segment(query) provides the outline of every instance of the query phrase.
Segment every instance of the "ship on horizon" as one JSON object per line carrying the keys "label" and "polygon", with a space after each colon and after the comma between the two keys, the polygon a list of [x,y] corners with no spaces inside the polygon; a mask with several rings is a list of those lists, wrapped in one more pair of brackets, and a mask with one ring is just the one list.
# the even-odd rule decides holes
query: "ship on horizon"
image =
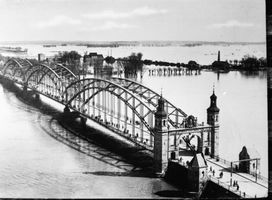
{"label": "ship on horizon", "polygon": [[24,48],[26,49],[24,49],[20,47],[0,47],[0,51],[5,52],[21,53],[27,53],[28,49]]}

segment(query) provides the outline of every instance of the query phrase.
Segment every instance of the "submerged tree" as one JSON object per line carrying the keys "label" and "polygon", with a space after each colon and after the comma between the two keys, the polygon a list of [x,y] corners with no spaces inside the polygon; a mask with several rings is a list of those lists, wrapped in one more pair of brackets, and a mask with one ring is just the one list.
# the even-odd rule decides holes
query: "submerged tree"
{"label": "submerged tree", "polygon": [[267,62],[266,58],[262,57],[260,58],[259,59],[260,67],[267,67]]}
{"label": "submerged tree", "polygon": [[79,53],[75,51],[69,51],[71,52],[64,51],[66,52],[60,52],[55,58],[56,61],[61,63],[65,65],[73,72],[77,74],[79,71],[80,58],[82,57]]}
{"label": "submerged tree", "polygon": [[142,53],[132,53],[130,56],[123,59],[122,59],[124,67],[124,70],[125,74],[135,75],[136,76],[138,71],[141,71],[142,73],[143,68]]}
{"label": "submerged tree", "polygon": [[254,56],[247,55],[243,57],[241,61],[241,64],[243,68],[250,70],[254,69],[258,69],[260,67],[260,63],[258,59]]}
{"label": "submerged tree", "polygon": [[111,56],[107,56],[104,60],[105,60],[107,64],[111,64],[115,63],[115,58]]}

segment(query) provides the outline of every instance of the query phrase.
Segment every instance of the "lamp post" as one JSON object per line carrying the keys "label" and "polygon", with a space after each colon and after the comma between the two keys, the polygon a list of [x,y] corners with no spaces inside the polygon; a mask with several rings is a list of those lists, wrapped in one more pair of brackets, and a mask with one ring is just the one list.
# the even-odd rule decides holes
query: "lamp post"
{"label": "lamp post", "polygon": [[232,186],[232,180],[233,166],[233,162],[231,162],[231,169],[230,182],[230,186]]}
{"label": "lamp post", "polygon": [[258,159],[256,159],[256,166],[255,177],[256,175],[255,180],[257,184],[257,169],[258,163]]}

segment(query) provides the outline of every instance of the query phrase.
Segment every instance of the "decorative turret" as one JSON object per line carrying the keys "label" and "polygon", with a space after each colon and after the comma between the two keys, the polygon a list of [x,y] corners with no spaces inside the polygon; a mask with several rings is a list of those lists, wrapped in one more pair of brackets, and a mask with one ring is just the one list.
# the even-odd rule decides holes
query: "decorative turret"
{"label": "decorative turret", "polygon": [[155,129],[162,131],[162,130],[166,128],[167,130],[167,126],[166,122],[167,118],[167,113],[165,111],[165,101],[161,95],[160,98],[158,100],[158,105],[157,109],[155,113]]}
{"label": "decorative turret", "polygon": [[210,97],[210,106],[207,110],[207,123],[210,125],[217,125],[218,123],[218,119],[219,121],[218,117],[220,109],[217,106],[217,97],[214,92],[214,88],[213,90],[213,94]]}
{"label": "decorative turret", "polygon": [[188,174],[189,181],[188,185],[191,190],[196,192],[200,192],[207,179],[207,168],[208,166],[204,156],[203,153],[198,153],[194,155],[193,159],[189,162],[188,167],[189,167]]}
{"label": "decorative turret", "polygon": [[208,124],[213,127],[211,129],[210,135],[208,138],[209,141],[208,142],[210,145],[210,156],[214,158],[217,158],[219,155],[218,147],[219,145],[219,113],[220,109],[217,106],[217,97],[214,92],[214,87],[213,89],[213,93],[210,97],[210,106],[207,110],[207,124]]}
{"label": "decorative turret", "polygon": [[161,95],[159,99],[158,100],[158,104],[157,109],[155,113],[155,117],[154,138],[154,162],[155,169],[154,169],[156,173],[161,174],[164,172],[167,167],[168,161],[168,135],[167,130],[168,130],[167,126],[168,126],[167,114],[165,111],[165,101]]}

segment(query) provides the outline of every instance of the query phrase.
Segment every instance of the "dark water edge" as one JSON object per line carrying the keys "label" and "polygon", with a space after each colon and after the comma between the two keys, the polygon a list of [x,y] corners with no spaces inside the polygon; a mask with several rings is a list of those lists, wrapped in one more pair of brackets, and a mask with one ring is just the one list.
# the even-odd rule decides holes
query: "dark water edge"
{"label": "dark water edge", "polygon": [[[158,178],[154,174],[152,169],[153,163],[153,156],[148,152],[143,151],[143,149],[129,144],[121,141],[109,135],[91,127],[82,127],[81,123],[76,120],[72,121],[68,121],[64,119],[64,114],[59,111],[53,107],[45,103],[40,100],[35,98],[32,93],[26,93],[11,81],[5,78],[0,76],[0,82],[4,89],[8,90],[10,92],[14,93],[17,98],[22,102],[38,110],[43,114],[47,115],[52,116],[52,120],[57,120],[60,126],[61,126],[73,134],[97,146],[110,151],[116,154],[121,156],[122,161],[133,165],[135,170],[123,172],[88,171],[82,173],[87,174],[91,174],[101,176],[118,176],[137,177],[154,178]],[[179,195],[182,190],[171,190],[167,191],[159,191],[158,196],[166,197],[177,197],[177,195],[182,198],[185,194],[187,198],[187,193],[182,192],[183,195]],[[172,184],[166,180],[163,180],[167,183],[176,187],[174,184]],[[78,149],[74,148],[68,144],[68,146],[75,150],[80,151]],[[53,136],[48,133],[48,135]]]}
{"label": "dark water edge", "polygon": [[240,197],[236,194],[227,190],[219,185],[216,184],[210,181],[208,181],[206,187],[205,185],[205,190],[203,192],[200,197],[200,199],[240,199]]}
{"label": "dark water edge", "polygon": [[60,113],[57,117],[58,122],[66,129],[79,136],[80,136],[88,141],[104,148],[110,151],[119,155],[125,159],[125,161],[133,165],[138,168],[140,168],[144,172],[148,172],[148,177],[151,177],[152,171],[153,159],[151,155],[144,151],[144,149],[134,146],[130,145],[115,138],[106,134],[101,131],[91,127],[87,126],[86,127],[82,126],[80,122],[75,120],[72,121],[70,120],[67,121],[65,114]]}
{"label": "dark water edge", "polygon": [[14,84],[10,81],[4,78],[0,77],[0,83],[7,89],[15,94],[17,98],[28,105],[38,109],[41,113],[52,116],[52,118],[57,120],[61,126],[83,139],[89,142],[105,149],[113,152],[123,157],[125,162],[135,165],[135,168],[142,168],[142,171],[148,172],[147,177],[153,177],[151,176],[153,161],[153,159],[151,154],[144,151],[144,149],[136,146],[130,145],[111,136],[110,136],[103,132],[94,128],[86,126],[86,127],[82,126],[80,122],[76,120],[67,120],[64,114],[58,111],[58,110],[51,106],[34,97],[33,94],[24,92]]}

